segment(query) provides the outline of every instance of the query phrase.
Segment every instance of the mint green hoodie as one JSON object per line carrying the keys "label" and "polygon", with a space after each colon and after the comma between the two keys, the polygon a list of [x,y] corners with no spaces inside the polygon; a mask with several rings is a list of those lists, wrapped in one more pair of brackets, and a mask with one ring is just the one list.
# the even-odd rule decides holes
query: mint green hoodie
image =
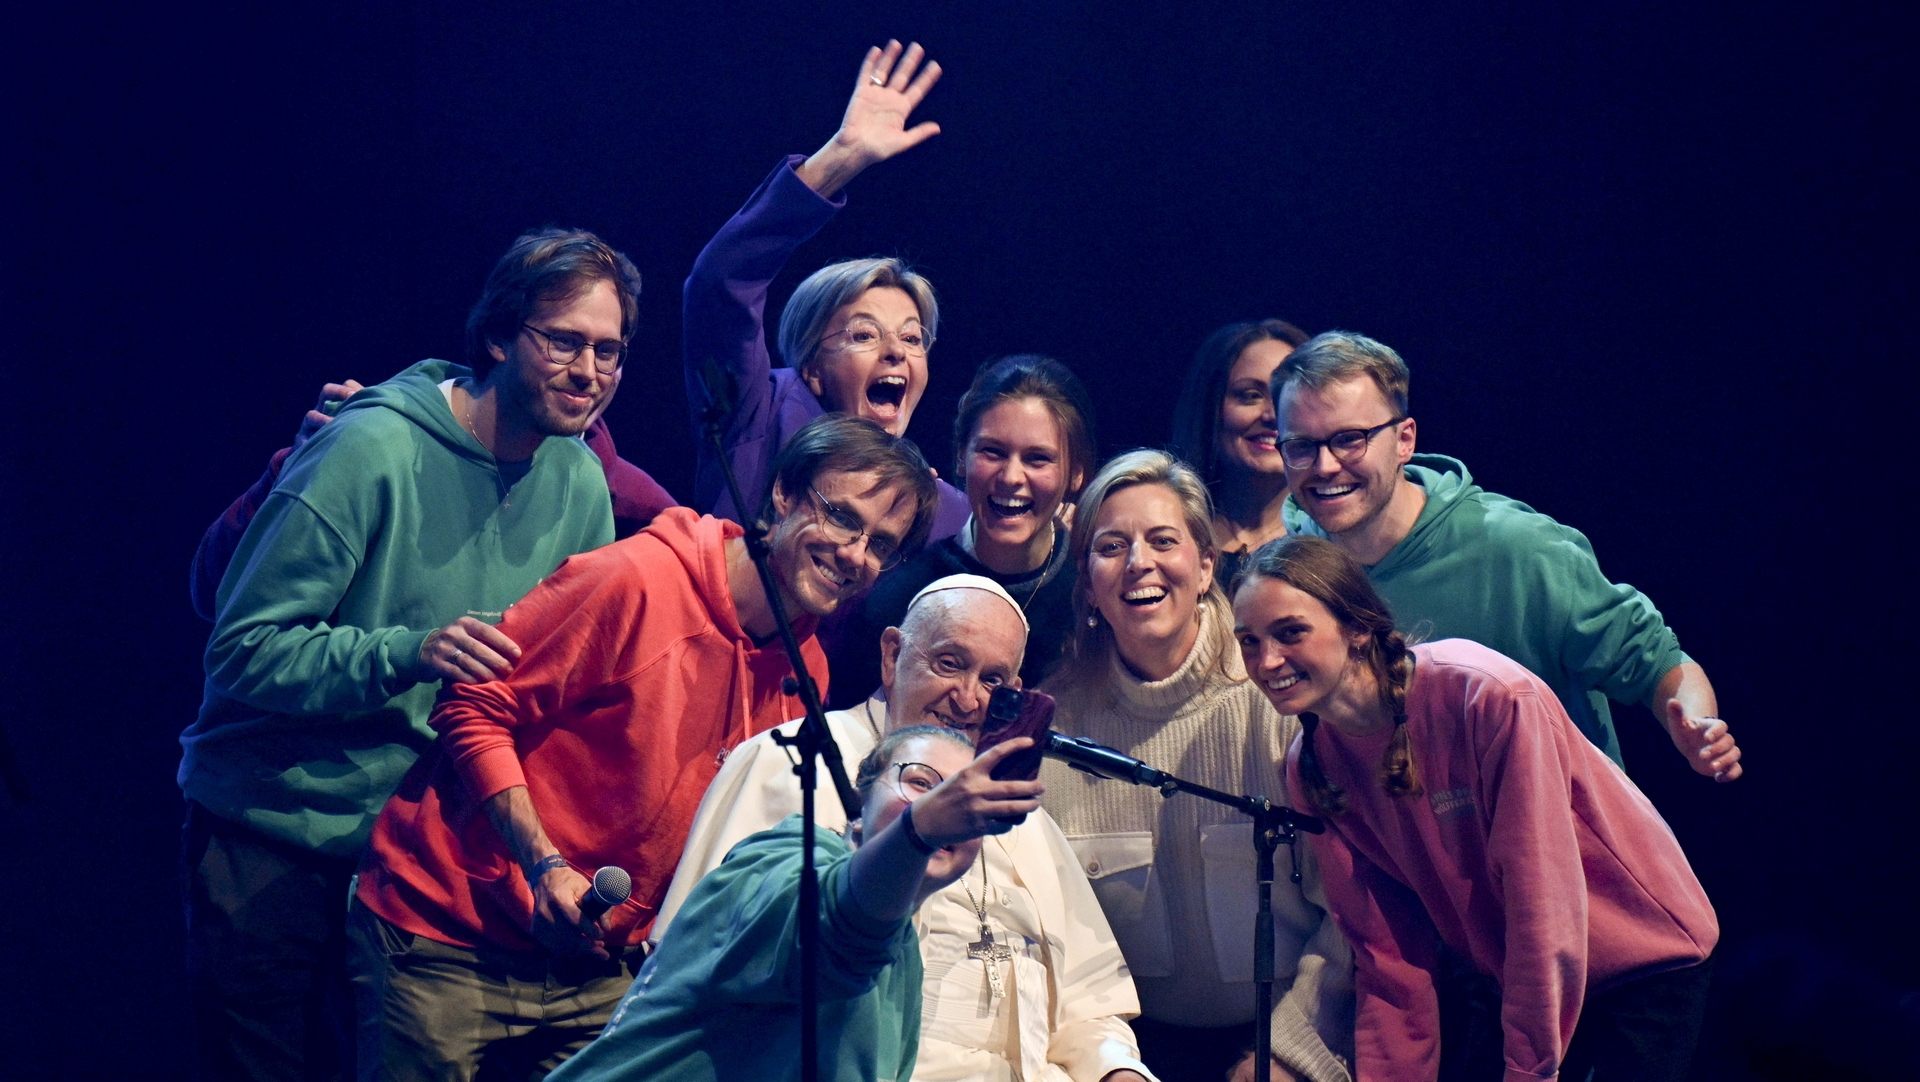
{"label": "mint green hoodie", "polygon": [[468,370],[430,359],[354,396],[326,426],[288,459],[276,486],[245,533],[218,590],[216,624],[207,648],[205,698],[197,721],[184,732],[178,782],[188,797],[267,836],[342,858],[358,855],[386,798],[434,734],[426,722],[440,681],[418,658],[426,635],[466,614],[491,622],[568,557],[613,541],[610,501],[600,461],[578,438],[548,438],[539,445],[528,473],[507,491],[495,459],[456,421],[438,384]]}
{"label": "mint green hoodie", "polygon": [[[1644,704],[1666,672],[1688,659],[1652,602],[1636,589],[1607,580],[1586,537],[1519,502],[1478,488],[1463,463],[1445,456],[1416,454],[1403,475],[1426,490],[1427,502],[1410,533],[1367,573],[1391,608],[1399,630],[1427,641],[1456,637],[1477,642],[1521,663],[1550,685],[1577,726],[1617,764],[1622,759],[1607,700]],[[1290,497],[1284,510],[1290,532],[1325,535]]]}
{"label": "mint green hoodie", "polygon": [[[791,815],[774,827],[740,840],[717,868],[700,880],[599,1037],[549,1075],[549,1082],[705,1082],[797,1079],[801,1067],[797,906],[802,856],[800,815]],[[819,1077],[825,1082],[907,1082],[913,1074],[920,1036],[924,971],[918,941],[911,920],[875,921],[851,897],[847,868],[853,849],[834,831],[816,830],[814,844],[820,895],[818,991]]]}

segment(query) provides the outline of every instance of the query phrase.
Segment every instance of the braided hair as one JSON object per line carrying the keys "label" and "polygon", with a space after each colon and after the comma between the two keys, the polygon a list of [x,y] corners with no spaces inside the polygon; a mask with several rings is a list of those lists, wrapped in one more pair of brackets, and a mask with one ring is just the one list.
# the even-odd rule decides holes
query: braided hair
{"label": "braided hair", "polygon": [[[1406,727],[1406,705],[1415,663],[1407,638],[1394,628],[1390,610],[1366,577],[1364,570],[1351,556],[1327,540],[1303,535],[1288,535],[1262,546],[1248,560],[1242,581],[1258,576],[1284,582],[1323,603],[1345,631],[1366,633],[1367,641],[1358,651],[1377,679],[1382,701],[1393,717],[1394,729],[1378,770],[1382,790],[1393,796],[1415,796],[1423,792]],[[1310,801],[1325,815],[1343,815],[1348,806],[1344,791],[1327,778],[1314,745],[1320,718],[1309,711],[1300,715],[1303,731],[1299,770]]]}

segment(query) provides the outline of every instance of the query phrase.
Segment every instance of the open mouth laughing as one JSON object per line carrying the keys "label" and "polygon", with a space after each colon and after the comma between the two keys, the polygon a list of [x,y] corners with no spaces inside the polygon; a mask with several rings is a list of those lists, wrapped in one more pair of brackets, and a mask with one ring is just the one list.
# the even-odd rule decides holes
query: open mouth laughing
{"label": "open mouth laughing", "polygon": [[1276,692],[1283,692],[1293,687],[1305,678],[1302,674],[1292,673],[1265,681],[1265,686],[1270,690]]}
{"label": "open mouth laughing", "polygon": [[907,377],[899,374],[887,374],[880,377],[868,385],[866,392],[866,401],[876,415],[890,420],[898,416],[903,406],[908,387]]}
{"label": "open mouth laughing", "polygon": [[857,588],[859,576],[844,573],[838,563],[828,555],[813,553],[810,560],[830,595],[837,597],[842,596]]}
{"label": "open mouth laughing", "polygon": [[1168,596],[1168,591],[1165,586],[1154,585],[1137,587],[1122,594],[1121,600],[1129,606],[1138,609],[1150,608],[1166,600]]}
{"label": "open mouth laughing", "polygon": [[1354,493],[1361,487],[1357,484],[1347,483],[1336,485],[1308,485],[1304,487],[1309,496],[1318,501],[1332,501]]}
{"label": "open mouth laughing", "polygon": [[1034,502],[1030,497],[1016,496],[989,496],[986,508],[989,516],[995,520],[1014,521],[1029,517],[1033,514]]}

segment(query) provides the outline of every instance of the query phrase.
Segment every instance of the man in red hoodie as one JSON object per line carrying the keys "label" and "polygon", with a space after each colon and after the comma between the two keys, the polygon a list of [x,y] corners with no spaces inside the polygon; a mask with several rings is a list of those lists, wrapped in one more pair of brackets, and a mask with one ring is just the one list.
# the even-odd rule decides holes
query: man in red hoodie
{"label": "man in red hoodie", "polygon": [[[442,738],[405,778],[375,825],[349,922],[363,1079],[473,1078],[483,1059],[507,1060],[517,1078],[549,1069],[597,1035],[630,982],[703,794],[729,749],[801,711],[780,685],[790,669],[768,601],[737,524],[673,507],[638,535],[569,560],[507,613],[498,627],[523,650],[508,678],[449,688],[431,718]],[[815,623],[925,541],[938,503],[930,471],[915,447],[865,420],[835,413],[807,424],[781,452],[762,523],[768,527],[773,571],[811,672],[825,674],[824,656],[812,636]],[[610,864],[631,873],[632,898],[594,922],[578,909],[595,868]]]}

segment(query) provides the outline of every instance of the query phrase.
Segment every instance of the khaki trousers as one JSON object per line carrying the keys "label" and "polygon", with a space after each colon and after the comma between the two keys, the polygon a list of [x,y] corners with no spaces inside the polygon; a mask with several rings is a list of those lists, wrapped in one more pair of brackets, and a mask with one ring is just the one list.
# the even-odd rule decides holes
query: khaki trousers
{"label": "khaki trousers", "polygon": [[606,962],[592,957],[556,959],[549,954],[465,949],[406,932],[375,915],[356,901],[347,919],[348,960],[357,1014],[359,1080],[363,1082],[469,1082],[481,1079],[539,1079],[597,1036],[626,992],[643,957],[639,951]]}

